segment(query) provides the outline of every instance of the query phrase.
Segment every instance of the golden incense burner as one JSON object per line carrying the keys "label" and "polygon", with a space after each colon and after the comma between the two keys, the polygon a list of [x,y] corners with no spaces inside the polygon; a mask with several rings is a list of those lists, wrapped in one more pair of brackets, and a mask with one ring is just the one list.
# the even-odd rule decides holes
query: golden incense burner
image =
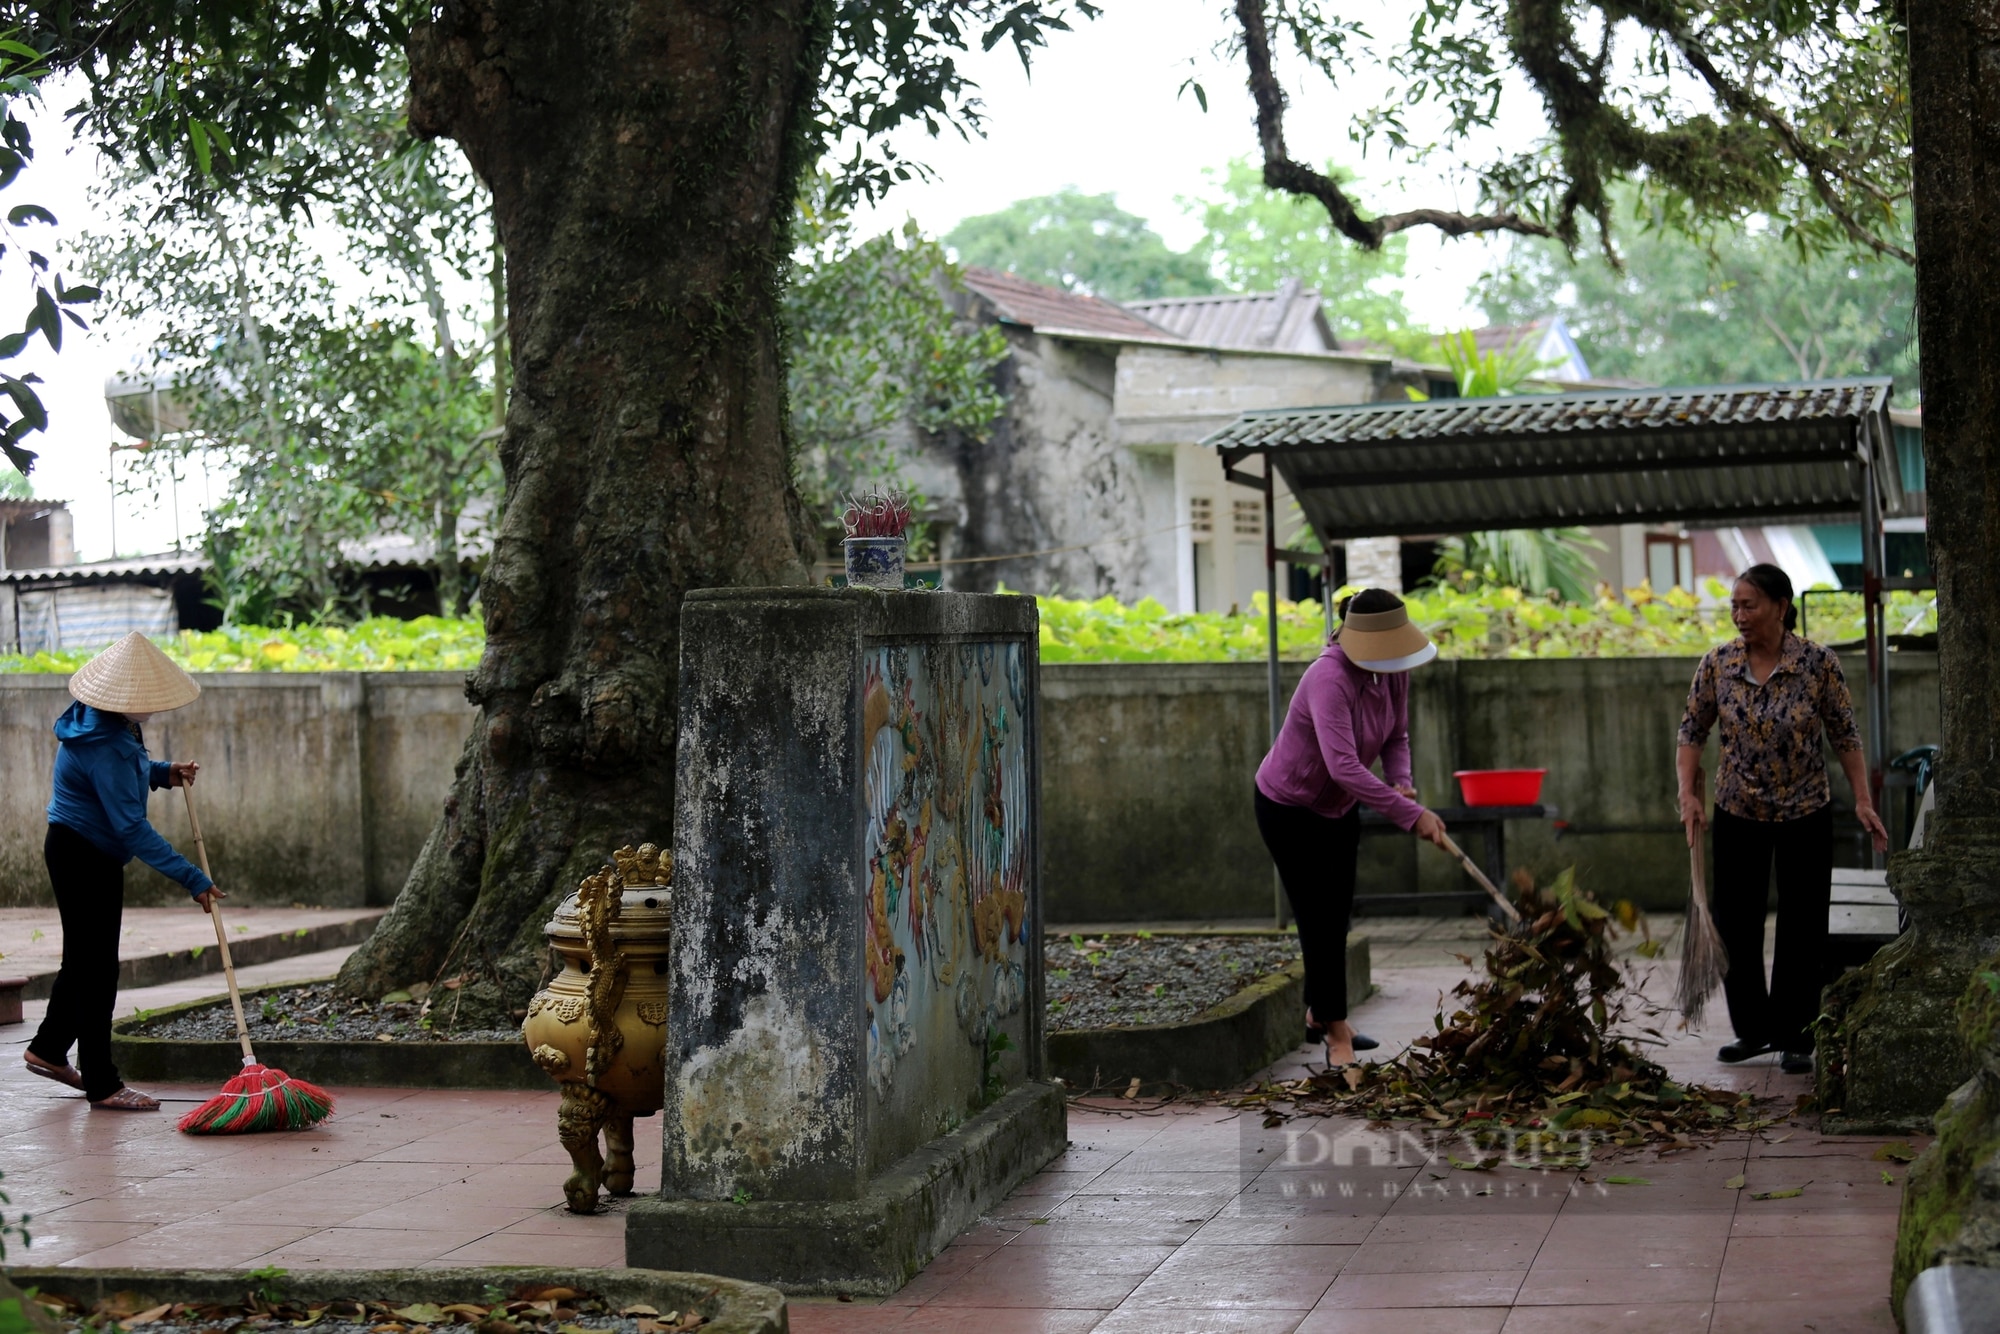
{"label": "golden incense burner", "polygon": [[600,1184],[615,1194],[633,1193],[633,1118],[651,1115],[663,1106],[665,1032],[671,935],[671,855],[650,844],[620,848],[614,858],[563,901],[543,930],[562,961],[561,971],[530,1002],[522,1031],[534,1062],[561,1085],[558,1134],[575,1167],[563,1187],[570,1212],[595,1213]]}

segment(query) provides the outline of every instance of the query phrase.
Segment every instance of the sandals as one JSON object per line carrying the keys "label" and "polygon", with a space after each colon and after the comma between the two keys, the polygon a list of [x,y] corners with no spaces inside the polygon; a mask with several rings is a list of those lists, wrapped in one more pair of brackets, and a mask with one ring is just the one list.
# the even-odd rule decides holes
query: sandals
{"label": "sandals", "polygon": [[83,1089],[83,1078],[76,1069],[68,1065],[56,1066],[28,1051],[24,1053],[24,1064],[29,1072],[79,1090]]}
{"label": "sandals", "polygon": [[105,1098],[90,1101],[90,1107],[124,1111],[154,1111],[160,1108],[160,1102],[127,1086]]}
{"label": "sandals", "polygon": [[[1326,1027],[1313,1021],[1309,1011],[1305,1026],[1306,1043],[1311,1044],[1324,1044],[1326,1037]],[[1352,1045],[1356,1052],[1379,1049],[1380,1041],[1357,1031],[1352,1034]]]}

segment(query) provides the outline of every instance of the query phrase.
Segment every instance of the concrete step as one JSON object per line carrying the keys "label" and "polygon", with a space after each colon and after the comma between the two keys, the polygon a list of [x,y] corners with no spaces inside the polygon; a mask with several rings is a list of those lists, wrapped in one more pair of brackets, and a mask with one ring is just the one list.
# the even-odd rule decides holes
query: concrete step
{"label": "concrete step", "polygon": [[[191,907],[125,909],[120,946],[119,990],[153,986],[221,973],[222,964],[209,917]],[[233,910],[224,905],[231,957],[238,969],[357,945],[371,934],[385,908],[327,909],[246,908]],[[23,999],[43,999],[49,995],[60,965],[61,923],[54,909],[0,909],[0,977],[27,978]]]}

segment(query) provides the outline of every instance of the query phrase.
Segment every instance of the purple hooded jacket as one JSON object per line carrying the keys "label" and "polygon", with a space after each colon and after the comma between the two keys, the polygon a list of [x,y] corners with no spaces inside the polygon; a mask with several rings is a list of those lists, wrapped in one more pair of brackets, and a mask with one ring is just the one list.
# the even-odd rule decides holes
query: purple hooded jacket
{"label": "purple hooded jacket", "polygon": [[[1329,818],[1341,818],[1359,802],[1380,813],[1407,831],[1414,826],[1425,807],[1396,791],[1395,785],[1412,786],[1407,673],[1376,673],[1352,664],[1335,642],[1307,669],[1292,700],[1276,741],[1256,773],[1257,789],[1273,802],[1306,808]],[[1380,758],[1387,781],[1377,777],[1368,767]]]}

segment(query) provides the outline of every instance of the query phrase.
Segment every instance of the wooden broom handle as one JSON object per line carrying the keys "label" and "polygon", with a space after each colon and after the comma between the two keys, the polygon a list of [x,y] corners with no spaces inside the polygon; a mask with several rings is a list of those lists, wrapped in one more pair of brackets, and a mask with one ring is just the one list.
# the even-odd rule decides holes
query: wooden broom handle
{"label": "wooden broom handle", "polygon": [[1442,844],[1445,850],[1455,857],[1463,868],[1493,899],[1503,910],[1510,920],[1517,923],[1521,920],[1519,912],[1483,872],[1447,834],[1441,834]]}
{"label": "wooden broom handle", "polygon": [[[256,1059],[250,1038],[224,927],[219,908],[219,901],[211,900],[207,907],[213,922],[219,951],[223,963],[244,1064],[256,1064]],[[201,869],[213,881],[191,790],[191,784],[183,782],[182,787]]]}

